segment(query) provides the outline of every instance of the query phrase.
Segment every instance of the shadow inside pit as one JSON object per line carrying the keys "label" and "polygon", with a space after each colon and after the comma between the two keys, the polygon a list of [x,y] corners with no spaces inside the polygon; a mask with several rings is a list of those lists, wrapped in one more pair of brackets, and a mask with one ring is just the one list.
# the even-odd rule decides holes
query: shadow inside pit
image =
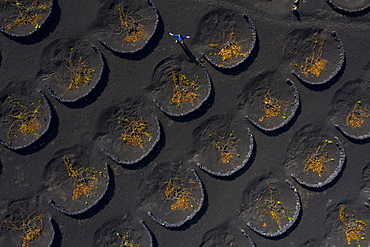
{"label": "shadow inside pit", "polygon": [[31,34],[25,37],[15,37],[5,33],[3,33],[3,35],[16,42],[21,43],[19,44],[29,45],[37,43],[47,38],[51,33],[55,31],[56,28],[60,21],[61,11],[58,1],[59,0],[54,0],[52,13],[51,13],[49,17],[45,22],[38,30]]}

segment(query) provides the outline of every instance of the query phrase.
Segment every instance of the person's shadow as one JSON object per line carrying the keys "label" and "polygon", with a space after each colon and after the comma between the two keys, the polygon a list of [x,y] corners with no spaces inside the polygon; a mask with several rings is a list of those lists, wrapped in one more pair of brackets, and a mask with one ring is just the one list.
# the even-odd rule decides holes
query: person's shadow
{"label": "person's shadow", "polygon": [[300,15],[298,11],[296,10],[297,11],[293,11],[293,15],[297,18],[298,21],[301,21]]}
{"label": "person's shadow", "polygon": [[181,42],[179,43],[181,47],[184,51],[187,56],[188,56],[189,60],[189,62],[196,63],[197,63],[197,59],[196,58],[193,54],[188,48],[186,44],[183,42]]}

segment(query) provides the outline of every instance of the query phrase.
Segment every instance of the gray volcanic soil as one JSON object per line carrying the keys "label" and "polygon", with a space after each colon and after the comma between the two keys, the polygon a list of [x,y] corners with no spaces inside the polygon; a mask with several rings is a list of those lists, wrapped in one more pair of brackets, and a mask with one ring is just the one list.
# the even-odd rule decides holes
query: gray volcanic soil
{"label": "gray volcanic soil", "polygon": [[[348,212],[355,209],[360,219],[370,223],[369,210],[364,204],[369,196],[369,164],[370,154],[368,141],[351,141],[335,129],[333,118],[339,111],[332,112],[338,95],[354,95],[338,91],[347,89],[346,83],[352,81],[368,82],[370,74],[369,49],[370,17],[369,10],[354,16],[346,16],[333,10],[324,0],[301,1],[298,18],[289,11],[293,1],[237,0],[228,1],[206,0],[171,1],[159,0],[154,1],[161,18],[159,28],[146,49],[139,54],[116,55],[100,44],[98,40],[101,33],[102,1],[94,0],[65,0],[58,3],[53,17],[47,27],[29,40],[16,40],[0,34],[1,63],[0,68],[0,100],[5,101],[10,83],[17,88],[14,92],[19,98],[39,89],[43,90],[55,109],[56,116],[50,132],[43,138],[42,142],[32,148],[15,152],[0,146],[0,211],[2,220],[7,213],[4,207],[14,201],[38,199],[42,213],[52,216],[59,228],[54,246],[69,247],[97,246],[96,237],[103,233],[114,233],[107,228],[109,224],[140,229],[139,221],[143,219],[155,237],[154,246],[168,247],[181,246],[208,246],[221,236],[234,236],[239,246],[249,246],[248,238],[242,243],[240,230],[244,229],[259,246],[331,246],[340,243],[346,247],[343,228],[339,223],[338,207],[342,203]],[[246,62],[232,70],[217,70],[201,57],[202,50],[191,40],[185,40],[189,51],[201,61],[210,74],[213,84],[213,90],[208,100],[199,109],[187,116],[179,118],[167,116],[155,105],[150,87],[155,68],[164,58],[184,56],[184,51],[167,32],[189,35],[194,39],[202,25],[201,21],[209,12],[225,8],[249,16],[254,22],[258,36],[257,45]],[[289,78],[296,84],[300,95],[301,105],[296,117],[285,127],[272,133],[263,133],[245,120],[245,126],[251,129],[255,142],[254,153],[246,166],[229,178],[216,178],[199,169],[195,163],[188,162],[193,156],[193,131],[213,115],[221,116],[226,112],[231,112],[230,116],[239,116],[241,96],[248,87],[253,90],[254,77],[269,71],[276,71],[274,76],[283,87],[287,87],[285,80]],[[69,104],[62,104],[48,94],[38,73],[42,68],[44,60],[43,52],[53,41],[66,38],[84,40],[99,48],[106,60],[107,68],[102,80],[92,93],[80,102]],[[71,147],[76,147],[76,154],[89,165],[108,163],[112,170],[111,187],[103,201],[89,212],[79,217],[70,217],[55,210],[48,203],[44,175],[46,166],[60,153]],[[347,156],[347,161],[338,177],[327,187],[316,191],[303,188],[290,177],[290,171],[286,169],[287,151],[297,133],[308,124],[322,124],[334,128],[330,131],[340,138]],[[158,117],[163,131],[158,145],[149,156],[137,164],[128,166],[118,165],[100,151],[102,126],[109,126],[102,117],[107,108],[117,109],[117,102],[137,102],[141,102],[151,117]],[[169,164],[180,160],[181,170],[195,169],[203,183],[206,195],[203,207],[193,219],[178,229],[164,228],[152,220],[147,214],[151,201],[158,200],[147,195],[148,176],[162,164]],[[326,85],[316,87],[303,85],[291,73],[293,61],[282,46],[283,42],[293,30],[324,30],[328,33],[336,31],[344,46],[346,54],[345,66],[333,80]],[[256,234],[246,224],[247,217],[239,217],[248,195],[252,194],[250,182],[263,183],[266,178],[284,183],[286,178],[293,183],[301,197],[302,211],[293,227],[284,235],[271,239]],[[330,58],[337,59],[338,51],[329,48]],[[118,219],[129,219],[135,223],[118,223]],[[278,198],[284,203],[284,194],[280,193]]]}

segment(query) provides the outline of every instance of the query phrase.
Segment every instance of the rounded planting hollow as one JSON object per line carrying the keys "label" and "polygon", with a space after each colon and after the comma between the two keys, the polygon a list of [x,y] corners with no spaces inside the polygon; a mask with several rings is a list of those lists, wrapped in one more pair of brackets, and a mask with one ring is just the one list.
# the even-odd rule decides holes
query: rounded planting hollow
{"label": "rounded planting hollow", "polygon": [[326,218],[322,219],[328,222],[324,233],[327,237],[323,239],[320,245],[325,247],[340,246],[347,246],[351,247],[368,246],[368,238],[370,233],[370,229],[368,225],[370,222],[368,216],[368,209],[364,207],[362,203],[353,203],[358,200],[352,201],[348,201],[341,203],[334,203],[329,206],[326,211]]}
{"label": "rounded planting hollow", "polygon": [[370,106],[370,102],[367,96],[370,91],[370,84],[366,81],[359,79],[346,82],[334,95],[333,100],[333,105],[331,113],[331,120],[334,124],[334,125],[342,134],[351,139],[360,140],[366,139],[370,137],[370,111],[369,113]]}
{"label": "rounded planting hollow", "polygon": [[43,27],[46,23],[50,17],[53,11],[56,0],[6,0],[0,2],[0,32],[10,36],[17,37],[27,37],[33,34]]}
{"label": "rounded planting hollow", "polygon": [[54,41],[43,50],[43,68],[38,74],[40,79],[50,94],[59,101],[70,103],[78,101],[86,97],[97,85],[101,79],[104,68],[104,62],[102,54],[97,47],[89,45],[85,42],[74,40],[59,39]]}
{"label": "rounded planting hollow", "polygon": [[302,127],[294,136],[290,142],[285,163],[285,167],[287,171],[298,183],[307,187],[316,188],[322,187],[332,182],[338,175],[341,171],[345,162],[346,157],[343,145],[341,143],[338,137],[332,135],[333,130],[331,131],[326,127],[320,124],[309,124]]}
{"label": "rounded planting hollow", "polygon": [[242,15],[232,10],[226,9],[216,9],[205,15],[201,20],[198,26],[198,32],[194,41],[195,49],[201,51],[204,58],[214,66],[223,69],[231,69],[246,61],[255,47],[257,35],[254,25],[251,19],[245,14]]}
{"label": "rounded planting hollow", "polygon": [[[256,77],[253,83],[255,90],[247,90],[244,100],[245,103],[240,106],[246,108],[242,110],[247,113],[246,118],[256,127],[261,130],[266,132],[278,130],[289,123],[295,115],[300,105],[300,100],[297,88],[291,80],[287,79],[286,81],[287,85],[281,86],[282,82],[269,79],[265,79],[263,75]],[[265,83],[261,82],[261,78]]]}
{"label": "rounded planting hollow", "polygon": [[47,247],[52,246],[55,236],[55,223],[51,217],[46,214],[41,205],[38,205],[35,200],[31,199],[31,201],[25,200],[13,201],[9,203],[5,203],[1,216],[0,225],[0,246],[23,246],[30,247],[34,246]]}
{"label": "rounded planting hollow", "polygon": [[101,112],[97,123],[98,135],[96,138],[101,151],[117,163],[127,165],[136,163],[148,156],[159,142],[161,133],[160,123],[157,117],[153,116],[150,108],[144,106],[143,102],[127,99],[123,102],[112,104]]}
{"label": "rounded planting hollow", "polygon": [[243,124],[243,119],[237,119],[227,115],[212,116],[193,131],[193,146],[194,148],[191,154],[192,156],[191,161],[195,162],[200,168],[210,174],[217,176],[229,176],[240,170],[246,165],[252,154],[254,146],[254,139],[250,129]]}
{"label": "rounded planting hollow", "polygon": [[296,189],[288,180],[282,181],[270,178],[270,179],[256,181],[245,195],[243,202],[242,218],[247,221],[246,223],[252,230],[261,235],[268,237],[275,237],[283,234],[289,230],[298,218],[301,210],[301,205],[300,198]]}
{"label": "rounded planting hollow", "polygon": [[280,77],[276,70],[271,70],[269,71],[265,71],[251,79],[250,83],[242,89],[238,97],[240,100],[239,109],[254,126],[261,130],[266,132],[278,130],[290,122],[294,117],[299,107],[300,103],[298,91],[296,86],[292,81],[288,79],[284,82]]}
{"label": "rounded planting hollow", "polygon": [[20,97],[17,95],[8,94],[6,100],[2,102],[1,115],[2,122],[0,136],[0,144],[1,144],[10,149],[15,150],[26,148],[37,142],[40,138],[46,134],[50,127],[52,118],[52,109],[49,101],[43,92],[39,90],[38,94],[23,95]]}
{"label": "rounded planting hollow", "polygon": [[157,223],[165,227],[180,227],[195,216],[201,208],[204,200],[204,191],[202,183],[195,170],[191,169],[191,170],[179,167],[183,172],[179,171],[175,173],[170,171],[174,168],[169,164],[160,164],[161,167],[159,172],[155,175],[150,177],[148,182],[149,188],[150,198],[148,198],[147,206],[149,210],[148,215]]}
{"label": "rounded planting hollow", "polygon": [[311,85],[320,85],[328,82],[335,77],[342,68],[345,60],[345,54],[343,45],[338,35],[335,31],[329,32],[322,29],[305,28],[301,29],[297,29],[291,32],[284,38],[283,45],[283,51],[284,59],[291,62],[289,66],[292,68],[292,73],[302,82]]}
{"label": "rounded planting hollow", "polygon": [[101,25],[105,28],[99,34],[99,42],[112,51],[125,54],[135,53],[143,49],[148,43],[156,31],[159,23],[159,15],[155,6],[151,0],[129,0],[123,1],[112,0],[108,1],[102,1],[100,12]]}
{"label": "rounded planting hollow", "polygon": [[68,153],[64,153],[57,156],[46,165],[44,172],[44,185],[47,189],[46,196],[48,199],[48,203],[56,210],[67,215],[76,215],[84,213],[96,205],[105,195],[108,189],[110,179],[108,169],[108,165],[94,164],[94,165],[82,163],[79,159],[72,154]]}
{"label": "rounded planting hollow", "polygon": [[153,100],[161,111],[170,116],[183,116],[195,111],[208,99],[211,91],[211,81],[208,73],[198,59],[196,62],[189,62],[183,55],[182,57],[168,58],[161,61],[156,67],[152,77],[152,84],[147,88],[154,99]]}

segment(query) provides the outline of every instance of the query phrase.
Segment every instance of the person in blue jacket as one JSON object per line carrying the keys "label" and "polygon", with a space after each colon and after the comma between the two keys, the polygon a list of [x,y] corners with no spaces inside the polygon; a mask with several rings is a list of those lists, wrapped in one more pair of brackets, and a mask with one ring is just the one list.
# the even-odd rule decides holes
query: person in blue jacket
{"label": "person in blue jacket", "polygon": [[184,39],[188,39],[191,37],[189,36],[184,36],[180,34],[174,34],[170,32],[169,31],[169,35],[170,35],[174,37],[176,37],[175,43],[177,43],[179,42],[181,44],[185,43],[183,41]]}

